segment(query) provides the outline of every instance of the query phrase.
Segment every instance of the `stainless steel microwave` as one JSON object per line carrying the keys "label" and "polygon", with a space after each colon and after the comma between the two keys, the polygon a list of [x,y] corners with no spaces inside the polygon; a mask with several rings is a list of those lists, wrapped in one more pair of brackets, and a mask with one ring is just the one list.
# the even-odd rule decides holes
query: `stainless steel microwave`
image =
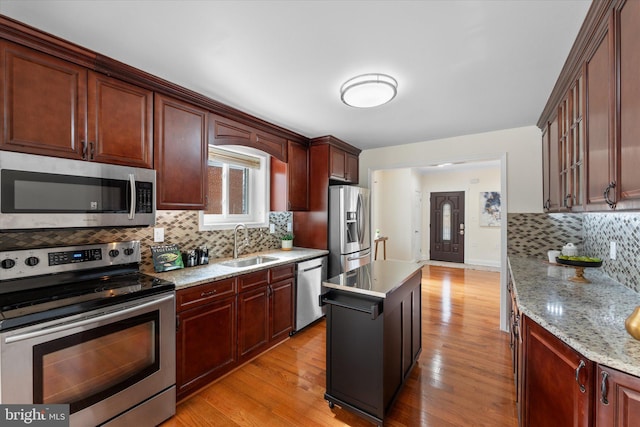
{"label": "stainless steel microwave", "polygon": [[155,224],[155,170],[115,165],[4,151],[0,151],[0,231],[60,228],[151,226]]}

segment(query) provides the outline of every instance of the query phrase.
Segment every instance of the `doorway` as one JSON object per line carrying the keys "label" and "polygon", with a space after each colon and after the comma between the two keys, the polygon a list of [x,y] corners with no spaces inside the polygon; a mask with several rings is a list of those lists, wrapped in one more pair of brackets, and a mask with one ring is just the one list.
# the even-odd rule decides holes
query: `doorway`
{"label": "doorway", "polygon": [[464,263],[464,223],[465,213],[464,211],[465,191],[458,191],[456,192],[432,192],[430,198],[430,259],[434,260],[460,263]]}

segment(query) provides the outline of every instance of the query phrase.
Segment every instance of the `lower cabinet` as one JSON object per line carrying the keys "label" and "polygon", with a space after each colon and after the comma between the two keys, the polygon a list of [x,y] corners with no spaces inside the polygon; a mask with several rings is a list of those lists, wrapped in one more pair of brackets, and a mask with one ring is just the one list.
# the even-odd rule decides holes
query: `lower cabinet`
{"label": "lower cabinet", "polygon": [[626,427],[637,426],[640,421],[640,378],[600,365],[598,365],[596,380],[598,386],[596,396],[596,427]]}
{"label": "lower cabinet", "polygon": [[525,316],[522,316],[523,322],[524,343],[523,374],[522,414],[521,425],[527,427],[550,426],[562,426],[587,427],[592,425],[591,411],[594,392],[593,385],[594,363],[572,349],[548,331]]}
{"label": "lower cabinet", "polygon": [[176,362],[177,400],[182,399],[288,337],[293,328],[294,308],[294,264],[289,264],[179,290],[176,293]]}
{"label": "lower cabinet", "polygon": [[294,306],[294,264],[275,267],[270,270],[247,274],[239,277],[239,283],[238,305],[239,309],[238,328],[238,347],[240,362],[246,361],[256,356],[274,344],[288,337],[293,328]]}
{"label": "lower cabinet", "polygon": [[235,279],[227,279],[183,290],[177,292],[176,380],[177,384],[177,398],[180,399],[206,385],[214,379],[231,370],[237,365],[236,310]]}

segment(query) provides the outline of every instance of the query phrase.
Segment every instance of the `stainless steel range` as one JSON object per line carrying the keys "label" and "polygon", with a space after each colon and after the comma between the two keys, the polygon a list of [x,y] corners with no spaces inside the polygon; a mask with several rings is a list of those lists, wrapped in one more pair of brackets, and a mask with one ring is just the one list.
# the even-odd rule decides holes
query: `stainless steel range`
{"label": "stainless steel range", "polygon": [[70,404],[70,425],[75,426],[109,425],[114,426],[154,426],[175,414],[175,287],[173,283],[147,276],[138,272],[141,258],[139,241],[0,252],[0,404]]}

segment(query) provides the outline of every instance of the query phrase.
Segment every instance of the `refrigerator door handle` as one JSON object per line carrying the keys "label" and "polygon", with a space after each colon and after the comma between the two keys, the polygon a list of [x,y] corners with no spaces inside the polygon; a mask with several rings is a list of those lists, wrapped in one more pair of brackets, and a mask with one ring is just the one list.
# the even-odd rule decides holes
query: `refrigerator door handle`
{"label": "refrigerator door handle", "polygon": [[357,207],[358,234],[358,240],[360,244],[364,244],[364,219],[362,209],[363,211],[362,205],[363,207],[362,198],[362,194],[358,194]]}
{"label": "refrigerator door handle", "polygon": [[370,250],[367,250],[366,252],[361,255],[357,256],[351,256],[347,257],[348,262],[349,261],[356,260],[364,258],[368,256],[370,256]]}

